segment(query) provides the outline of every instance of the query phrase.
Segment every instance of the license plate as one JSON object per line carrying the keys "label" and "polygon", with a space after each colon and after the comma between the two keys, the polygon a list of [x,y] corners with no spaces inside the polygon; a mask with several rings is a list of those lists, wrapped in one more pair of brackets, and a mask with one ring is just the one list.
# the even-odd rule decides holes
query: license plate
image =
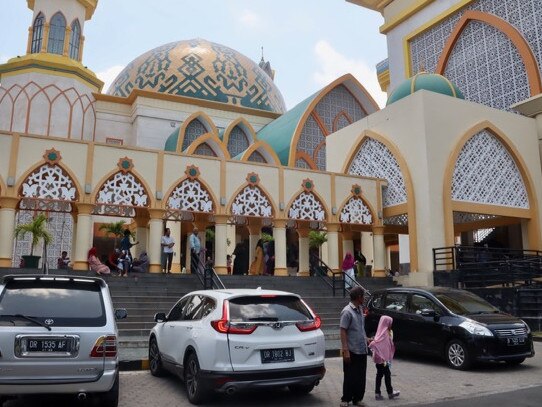
{"label": "license plate", "polygon": [[61,352],[65,353],[70,351],[70,339],[36,339],[28,338],[27,341],[26,352],[43,352],[48,353]]}
{"label": "license plate", "polygon": [[507,338],[507,344],[508,346],[512,346],[523,345],[525,342],[525,337],[511,337]]}
{"label": "license plate", "polygon": [[293,348],[285,348],[281,349],[273,349],[261,350],[261,359],[262,363],[271,363],[288,362],[292,362],[295,360],[294,356],[294,352]]}

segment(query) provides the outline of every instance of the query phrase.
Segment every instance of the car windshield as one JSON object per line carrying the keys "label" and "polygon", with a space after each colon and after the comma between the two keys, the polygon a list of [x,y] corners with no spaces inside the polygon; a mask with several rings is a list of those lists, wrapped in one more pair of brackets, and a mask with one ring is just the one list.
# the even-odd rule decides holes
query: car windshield
{"label": "car windshield", "polygon": [[309,311],[299,298],[295,296],[290,296],[278,295],[276,296],[250,296],[234,298],[229,300],[230,321],[235,322],[253,322],[260,321],[264,322],[268,321],[272,322],[279,321],[304,321],[313,318]]}
{"label": "car windshield", "polygon": [[491,313],[495,313],[499,312],[496,308],[481,298],[469,292],[453,291],[455,292],[439,293],[435,294],[436,298],[453,313],[460,315],[467,315]]}

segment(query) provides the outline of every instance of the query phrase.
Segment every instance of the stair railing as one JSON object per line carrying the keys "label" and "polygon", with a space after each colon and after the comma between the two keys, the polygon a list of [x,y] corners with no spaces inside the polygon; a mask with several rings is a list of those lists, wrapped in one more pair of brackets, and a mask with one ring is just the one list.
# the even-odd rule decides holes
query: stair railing
{"label": "stair railing", "polygon": [[205,265],[202,258],[204,253],[202,251],[201,254],[190,260],[195,262],[195,267],[196,273],[195,273],[203,287],[204,290],[213,289],[224,289],[226,288],[223,282],[217,274],[212,265]]}

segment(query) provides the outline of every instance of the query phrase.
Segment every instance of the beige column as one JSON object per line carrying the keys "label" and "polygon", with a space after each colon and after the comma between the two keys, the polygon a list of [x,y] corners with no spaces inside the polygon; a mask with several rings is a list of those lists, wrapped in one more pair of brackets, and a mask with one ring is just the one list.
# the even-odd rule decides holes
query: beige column
{"label": "beige column", "polygon": [[83,48],[85,40],[85,37],[82,35],[80,35],[80,41],[79,48],[78,61],[82,62]]}
{"label": "beige column", "polygon": [[[182,232],[181,228],[183,223],[179,221],[167,221],[166,227],[170,229],[171,233],[171,236],[174,240],[175,244],[173,248],[174,252],[172,263],[172,267],[171,272],[174,273],[181,273],[181,241]],[[164,250],[161,248],[161,252]]]}
{"label": "beige column", "polygon": [[250,235],[249,236],[249,267],[254,259],[256,247],[258,241],[261,237],[261,221],[258,219],[252,219],[249,224],[248,227]]}
{"label": "beige column", "polygon": [[68,254],[72,262],[72,266],[74,260],[75,250],[77,242],[77,214],[72,212],[71,214],[72,218],[73,225],[72,236],[71,246],[71,250]]}
{"label": "beige column", "polygon": [[135,239],[140,243],[135,247],[136,249],[133,254],[135,257],[139,257],[143,251],[148,251],[148,231],[147,227],[149,222],[149,216],[139,215],[135,217],[136,227],[136,235]]}
{"label": "beige column", "polygon": [[75,247],[73,251],[74,260],[73,265],[73,270],[80,270],[84,271],[88,270],[88,251],[92,245],[93,226],[92,215],[94,205],[87,203],[76,203],[77,211],[77,223]]}
{"label": "beige column", "polygon": [[299,267],[298,276],[302,276],[306,277],[310,276],[309,265],[310,265],[309,260],[309,229],[298,229],[299,241]]}
{"label": "beige column", "polygon": [[47,52],[48,44],[49,40],[49,36],[50,24],[45,22],[43,30],[42,45],[41,51],[42,53]]}
{"label": "beige column", "polygon": [[373,232],[373,239],[374,259],[373,276],[377,276],[381,277],[385,276],[386,258],[386,249],[384,239],[384,226],[373,226],[372,230]]}
{"label": "beige column", "polygon": [[67,26],[65,30],[64,46],[63,50],[63,54],[64,56],[68,56],[69,48],[71,33],[71,27]]}
{"label": "beige column", "polygon": [[27,43],[27,54],[30,54],[31,52],[31,47],[33,35],[33,26],[30,26],[28,30],[29,31]]}
{"label": "beige column", "polygon": [[227,246],[226,242],[227,236],[227,229],[228,215],[215,215],[215,223],[214,262],[214,267],[217,274],[227,274],[226,255],[227,257]]}
{"label": "beige column", "polygon": [[274,240],[275,260],[275,264],[274,275],[279,276],[288,276],[287,266],[286,251],[287,247],[286,234],[286,228],[287,220],[275,220],[273,224],[273,236]]}
{"label": "beige column", "polygon": [[338,232],[340,228],[340,224],[336,223],[327,223],[327,238],[328,260],[328,265],[332,271],[339,271],[339,243]]}
{"label": "beige column", "polygon": [[0,234],[0,267],[12,267],[13,238],[13,234],[15,227],[16,209],[18,205],[19,199],[14,197],[2,197],[0,200],[0,231],[2,231]]}
{"label": "beige column", "polygon": [[163,231],[163,219],[164,211],[161,209],[149,209],[150,220],[149,223],[149,235],[148,254],[150,262],[149,272],[154,273],[161,273],[161,248],[160,244]]}

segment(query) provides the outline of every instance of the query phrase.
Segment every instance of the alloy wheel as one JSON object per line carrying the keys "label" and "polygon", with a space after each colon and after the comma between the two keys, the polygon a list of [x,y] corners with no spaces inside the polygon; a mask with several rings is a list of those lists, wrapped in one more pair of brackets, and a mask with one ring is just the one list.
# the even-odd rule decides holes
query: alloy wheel
{"label": "alloy wheel", "polygon": [[451,344],[448,350],[448,357],[451,364],[455,367],[461,367],[465,362],[465,352],[461,344],[457,343],[452,343],[454,344]]}
{"label": "alloy wheel", "polygon": [[195,358],[190,358],[187,371],[186,378],[186,382],[187,388],[190,398],[194,397],[198,390],[198,378],[199,368],[197,362]]}

